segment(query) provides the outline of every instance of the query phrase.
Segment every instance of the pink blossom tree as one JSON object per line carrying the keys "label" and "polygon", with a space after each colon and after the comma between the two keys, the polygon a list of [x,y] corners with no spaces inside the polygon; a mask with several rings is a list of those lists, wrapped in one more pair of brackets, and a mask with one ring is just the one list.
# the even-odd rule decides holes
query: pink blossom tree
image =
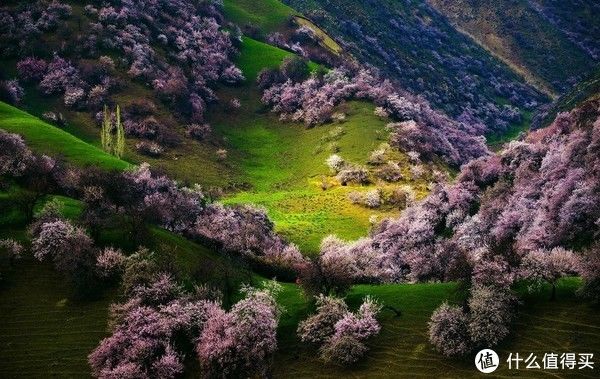
{"label": "pink blossom tree", "polygon": [[176,378],[183,372],[183,347],[196,341],[219,315],[225,313],[217,302],[206,298],[185,294],[179,285],[167,274],[160,274],[146,283],[142,282],[128,292],[132,295],[126,303],[111,305],[111,315],[112,335],[101,341],[99,345],[88,357],[93,376],[100,378]]}
{"label": "pink blossom tree", "polygon": [[47,64],[45,60],[32,57],[27,57],[17,63],[17,71],[19,78],[25,82],[36,82],[41,80],[44,76],[46,72],[47,68]]}
{"label": "pink blossom tree", "polygon": [[381,328],[376,318],[381,309],[381,305],[370,297],[366,297],[356,313],[347,312],[335,325],[335,329],[334,338],[344,335],[349,335],[359,340],[365,340],[378,334]]}
{"label": "pink blossom tree", "polygon": [[510,331],[510,324],[514,316],[513,305],[514,307],[514,297],[509,289],[478,285],[471,288],[471,294],[468,301],[469,313],[469,321],[468,326],[471,339],[476,346],[487,347],[491,347],[496,345],[508,335]]}
{"label": "pink blossom tree", "polygon": [[228,251],[240,253],[251,259],[256,259],[282,267],[292,268],[305,263],[305,259],[295,245],[287,243],[273,231],[274,226],[267,216],[265,210],[246,205],[234,207],[226,207],[216,204],[210,204],[197,218],[193,227],[187,231],[193,235],[216,242]]}
{"label": "pink blossom tree", "polygon": [[182,354],[176,351],[173,345],[173,339],[177,333],[191,326],[192,315],[198,316],[196,312],[208,314],[215,304],[204,302],[197,306],[187,307],[178,307],[179,311],[176,318],[166,307],[157,309],[145,306],[137,306],[129,310],[112,335],[101,341],[99,346],[89,355],[88,359],[94,376],[98,378],[174,378],[183,372]]}
{"label": "pink blossom tree", "polygon": [[303,342],[320,344],[320,356],[324,361],[347,365],[353,364],[362,358],[368,350],[365,344],[366,340],[378,334],[381,329],[376,317],[382,307],[370,297],[366,298],[357,312],[350,312],[342,299],[320,295],[316,298],[317,312],[299,324],[298,329],[298,335]]}
{"label": "pink blossom tree", "polygon": [[346,303],[341,299],[329,296],[325,296],[321,294],[316,299],[316,313],[308,318],[300,322],[297,330],[299,338],[304,342],[319,344],[323,343],[335,333],[335,324],[344,317],[348,311]]}
{"label": "pink blossom tree", "polygon": [[107,248],[98,254],[96,262],[96,268],[100,276],[104,278],[110,278],[115,276],[122,272],[125,262],[126,258],[120,250],[112,248]]}
{"label": "pink blossom tree", "polygon": [[472,348],[472,344],[469,334],[468,323],[469,323],[467,314],[459,307],[449,305],[445,303],[438,307],[434,312],[429,323],[429,337],[430,341],[438,351],[446,356],[462,356],[470,352]]}
{"label": "pink blossom tree", "polygon": [[551,250],[537,250],[529,252],[523,259],[521,263],[520,272],[521,277],[532,281],[535,286],[540,286],[544,281],[552,285],[551,300],[555,300],[556,296],[556,283],[562,277],[571,274],[575,274],[579,266],[579,262],[577,257],[572,251],[561,248],[555,248]]}
{"label": "pink blossom tree", "polygon": [[600,244],[596,244],[585,250],[580,260],[579,269],[579,273],[583,280],[583,284],[578,293],[584,298],[590,300],[596,304],[600,303]]}
{"label": "pink blossom tree", "polygon": [[39,229],[39,233],[36,233],[33,237],[32,248],[35,258],[41,261],[50,260],[53,262],[57,270],[68,273],[74,273],[77,269],[90,267],[94,265],[95,261],[95,252],[93,248],[93,242],[83,229],[74,226],[69,222],[62,219],[42,224]]}
{"label": "pink blossom tree", "polygon": [[230,311],[226,312],[220,309],[214,309],[207,319],[205,326],[200,336],[197,348],[198,356],[203,367],[211,375],[236,376],[242,373],[246,375],[250,374],[265,376],[269,373],[271,358],[277,347],[276,330],[280,312],[276,302],[275,297],[280,288],[276,285],[271,285],[262,289],[257,289],[246,287],[243,291],[246,297],[234,305]]}
{"label": "pink blossom tree", "polygon": [[47,71],[43,78],[39,84],[40,89],[44,95],[61,94],[70,86],[79,83],[79,75],[77,69],[69,62],[55,54],[53,59],[47,67]]}
{"label": "pink blossom tree", "polygon": [[19,135],[8,133],[3,130],[0,130],[0,176],[8,175],[15,176],[21,176],[30,165],[34,162],[35,158],[32,153],[26,145],[23,139]]}
{"label": "pink blossom tree", "polygon": [[472,280],[474,285],[495,286],[502,288],[508,288],[513,283],[515,276],[508,264],[502,257],[497,256],[493,258],[483,257],[475,264],[473,271]]}

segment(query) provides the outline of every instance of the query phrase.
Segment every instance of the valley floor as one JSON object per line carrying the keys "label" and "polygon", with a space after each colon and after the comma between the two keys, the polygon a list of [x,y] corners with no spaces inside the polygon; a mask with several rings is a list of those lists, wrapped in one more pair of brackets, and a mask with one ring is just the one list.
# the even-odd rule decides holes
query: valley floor
{"label": "valley floor", "polygon": [[[366,293],[401,311],[401,317],[386,309],[381,314],[382,333],[369,343],[370,353],[359,365],[346,369],[324,364],[318,360],[315,348],[299,342],[295,335],[296,324],[309,313],[309,307],[297,286],[286,283],[279,299],[286,309],[281,321],[279,332],[279,350],[275,358],[274,376],[280,378],[318,378],[363,377],[375,378],[408,377],[440,377],[457,378],[478,377],[470,359],[459,361],[445,359],[433,350],[427,339],[427,322],[433,310],[444,300],[461,302],[461,294],[454,283],[405,285],[355,286],[348,295],[348,303],[353,307],[358,305]],[[31,377],[86,377],[89,372],[86,356],[106,334],[107,307],[114,297],[111,291],[97,301],[79,303],[70,299],[70,289],[61,276],[46,265],[31,261],[20,263],[2,289],[0,307],[0,376],[4,378]],[[580,280],[568,277],[559,283],[557,301],[549,301],[549,287],[537,293],[524,296],[524,305],[520,308],[517,324],[511,337],[496,350],[505,360],[510,352],[528,355],[532,352],[540,357],[546,352],[600,352],[600,314],[588,305],[579,301],[573,294]],[[504,365],[495,373],[497,377],[541,377],[539,370],[508,371]],[[542,376],[565,377],[594,377],[583,372],[544,372]]]}

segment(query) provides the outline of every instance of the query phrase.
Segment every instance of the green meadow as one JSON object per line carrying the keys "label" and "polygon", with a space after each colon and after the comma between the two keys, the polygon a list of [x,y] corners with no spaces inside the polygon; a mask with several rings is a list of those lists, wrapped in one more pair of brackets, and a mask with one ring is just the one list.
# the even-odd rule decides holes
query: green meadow
{"label": "green meadow", "polygon": [[93,166],[105,169],[114,170],[123,170],[131,165],[124,161],[107,154],[99,148],[82,141],[67,132],[48,124],[33,116],[25,112],[4,103],[0,102],[0,128],[12,133],[16,133],[22,136],[28,145],[39,153],[46,154],[55,157],[61,157],[74,164],[82,166]]}
{"label": "green meadow", "polygon": [[247,0],[224,0],[224,15],[231,21],[242,26],[251,24],[257,27],[262,31],[266,33],[280,29],[290,18],[298,13],[293,9],[284,4],[278,0],[263,0],[259,1]]}
{"label": "green meadow", "polygon": [[[317,348],[301,343],[295,335],[296,324],[311,311],[294,285],[287,285],[281,301],[288,311],[283,317],[280,328],[280,350],[276,359],[275,376],[283,378],[291,377],[306,378],[314,377],[325,378],[351,377],[356,378],[481,378],[481,373],[474,368],[474,354],[461,360],[454,360],[443,357],[433,349],[428,340],[427,323],[432,312],[444,301],[460,304],[466,296],[455,283],[431,283],[427,284],[360,285],[353,287],[347,297],[350,306],[358,307],[363,297],[368,294],[401,311],[400,317],[390,310],[383,310],[380,319],[382,328],[381,333],[368,343],[369,351],[368,358],[349,368],[323,364],[318,358]],[[600,350],[600,316],[597,309],[577,299],[575,292],[580,283],[579,278],[565,278],[558,283],[556,300],[551,302],[549,285],[533,293],[527,292],[526,288],[517,288],[523,302],[519,308],[512,334],[496,349],[503,363],[497,371],[486,376],[497,378],[517,377],[522,378],[554,377],[559,378],[595,378],[594,371],[583,371],[523,370],[509,370],[505,361],[510,353],[518,353],[526,358],[531,353],[537,355],[540,363],[544,353],[583,352],[596,352]]]}
{"label": "green meadow", "polygon": [[[222,201],[227,204],[250,203],[265,207],[275,223],[277,231],[299,246],[306,254],[315,254],[322,238],[330,234],[336,234],[345,239],[354,240],[368,233],[371,215],[381,219],[398,213],[397,209],[385,208],[374,210],[349,203],[348,194],[353,191],[364,192],[375,186],[346,186],[334,185],[326,190],[320,188],[323,181],[332,181],[331,173],[324,161],[334,152],[351,162],[365,165],[370,153],[387,140],[386,122],[373,114],[374,105],[363,102],[350,102],[339,107],[339,111],[347,115],[344,121],[310,128],[298,123],[280,121],[277,116],[265,110],[260,101],[260,92],[253,82],[260,69],[278,67],[291,53],[245,37],[237,63],[248,79],[245,85],[235,88],[223,88],[218,94],[224,100],[238,98],[242,108],[232,112],[218,106],[210,112],[209,119],[215,130],[224,137],[229,155],[230,166],[235,166],[236,176],[235,182],[244,184],[250,189],[231,194]],[[309,67],[314,71],[318,66],[310,63]]]}

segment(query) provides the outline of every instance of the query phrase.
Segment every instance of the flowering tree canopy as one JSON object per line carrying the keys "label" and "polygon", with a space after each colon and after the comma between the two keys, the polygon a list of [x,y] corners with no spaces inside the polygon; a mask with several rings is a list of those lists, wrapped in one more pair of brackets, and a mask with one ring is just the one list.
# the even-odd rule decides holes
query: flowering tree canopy
{"label": "flowering tree canopy", "polygon": [[364,343],[368,339],[378,334],[381,329],[376,317],[382,307],[370,297],[366,298],[357,312],[350,312],[342,299],[321,295],[316,298],[317,312],[298,325],[298,335],[303,342],[320,344],[320,356],[324,361],[346,365],[354,363],[361,359],[368,350]]}

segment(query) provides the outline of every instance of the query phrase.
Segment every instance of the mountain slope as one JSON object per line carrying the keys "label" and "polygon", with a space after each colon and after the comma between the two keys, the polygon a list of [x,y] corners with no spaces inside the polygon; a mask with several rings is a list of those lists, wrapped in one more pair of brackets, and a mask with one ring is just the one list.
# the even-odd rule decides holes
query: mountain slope
{"label": "mountain slope", "polygon": [[3,287],[0,305],[0,356],[0,376],[5,378],[57,376],[64,377],[85,377],[90,375],[86,355],[106,336],[107,310],[113,296],[104,297],[99,300],[81,303],[69,300],[72,291],[70,284],[58,273],[48,266],[28,260],[19,267],[18,273],[9,276],[8,281]]}
{"label": "mountain slope", "polygon": [[[562,92],[574,84],[577,78],[587,73],[594,64],[598,62],[594,52],[598,46],[597,37],[600,26],[597,15],[599,10],[597,3],[592,1],[562,2],[542,1],[538,0],[526,1],[519,0],[513,1],[493,2],[478,0],[428,0],[432,5],[451,20],[451,22],[470,36],[487,49],[513,67],[535,85],[553,95]],[[580,35],[568,28],[580,29]]]}
{"label": "mountain slope", "polygon": [[339,41],[342,46],[360,61],[373,65],[382,70],[404,88],[427,99],[433,105],[452,116],[483,121],[490,130],[503,132],[509,125],[520,121],[506,117],[512,106],[524,110],[546,100],[544,96],[525,83],[521,77],[468,37],[458,31],[437,11],[425,1],[394,1],[390,0],[351,2],[339,0],[324,1],[316,0],[287,0],[286,2],[301,11]]}
{"label": "mountain slope", "polygon": [[600,57],[600,41],[597,36],[600,35],[600,22],[597,15],[600,11],[600,5],[597,1],[591,0],[576,0],[568,2],[551,0],[528,0],[528,3],[542,16],[549,22],[565,33],[571,42],[576,44],[597,62]]}
{"label": "mountain slope", "polygon": [[555,100],[552,104],[537,115],[533,127],[538,128],[548,126],[555,118],[558,113],[568,111],[580,105],[586,101],[600,98],[600,69],[599,69],[579,82],[568,91]]}

